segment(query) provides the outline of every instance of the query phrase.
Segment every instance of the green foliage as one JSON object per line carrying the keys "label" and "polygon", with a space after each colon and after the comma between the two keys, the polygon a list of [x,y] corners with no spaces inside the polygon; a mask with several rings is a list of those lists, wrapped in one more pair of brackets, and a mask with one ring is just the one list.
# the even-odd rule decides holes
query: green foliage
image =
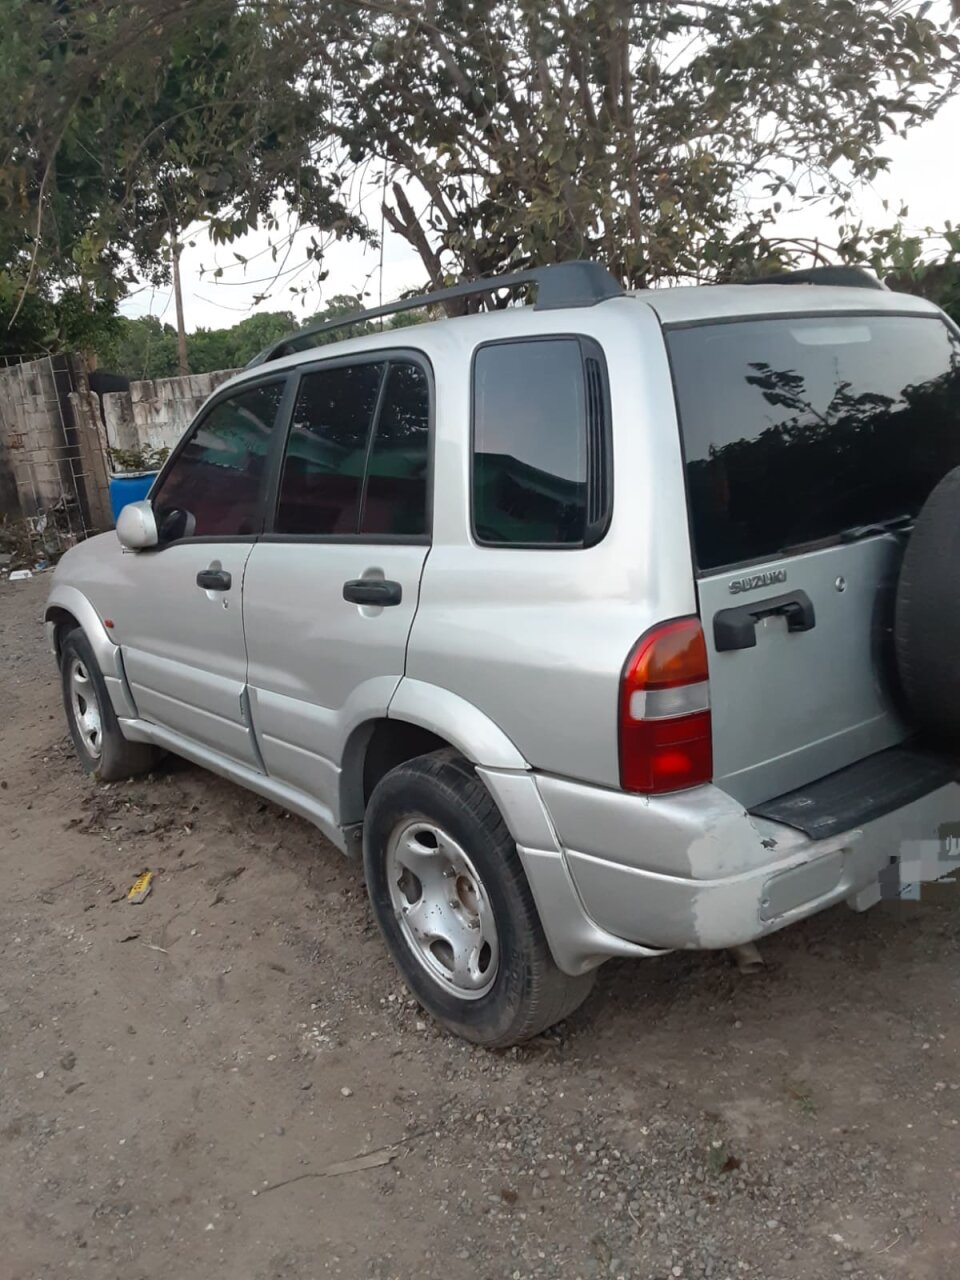
{"label": "green foliage", "polygon": [[168,446],[146,446],[134,449],[125,449],[110,447],[108,450],[113,468],[116,472],[129,473],[158,471],[171,453]]}
{"label": "green foliage", "polygon": [[[885,142],[931,117],[960,79],[956,21],[925,3],[866,0],[736,0],[730,3],[502,0],[123,0],[0,0],[0,139],[0,311],[32,336],[75,330],[86,343],[134,275],[166,279],[171,248],[186,227],[200,223],[222,244],[257,226],[275,230],[283,206],[315,230],[308,252],[320,260],[326,236],[375,237],[358,210],[356,175],[384,183],[383,219],[414,248],[431,283],[579,256],[603,261],[624,283],[728,279],[818,257],[820,246],[776,236],[773,229],[784,206],[818,206],[847,224],[857,187],[886,169]],[[235,348],[211,332],[194,335],[195,368],[241,363],[247,336]],[[161,365],[166,334],[130,335],[113,336],[127,365]],[[73,288],[80,308],[51,319],[47,309]]]}
{"label": "green foliage", "polygon": [[296,322],[291,312],[256,313],[231,328],[213,330],[199,329],[187,337],[188,360],[191,371],[197,373],[242,367],[266,346],[296,329]]}
{"label": "green foliage", "polygon": [[[96,349],[100,367],[136,380],[173,377],[178,375],[178,363],[176,331],[151,315],[134,319],[120,316],[114,333]],[[254,314],[229,329],[200,329],[187,336],[188,364],[193,373],[202,373],[242,367],[268,344],[297,328],[294,317],[288,312]]]}
{"label": "green foliage", "polygon": [[189,224],[204,223],[216,242],[227,241],[260,224],[275,225],[277,198],[321,231],[363,235],[363,228],[340,197],[337,175],[326,172],[322,119],[327,100],[326,83],[302,79],[302,53],[284,37],[284,4],[254,0],[56,0],[0,0],[0,82],[5,87],[0,99],[0,270],[15,299],[11,315],[32,297],[50,301],[65,286],[82,286],[92,316],[100,303],[117,299],[136,272],[157,282],[167,279],[171,243]]}
{"label": "green foliage", "polygon": [[176,376],[178,367],[176,331],[169,325],[161,323],[155,316],[134,319],[119,317],[115,333],[106,341],[97,346],[96,351],[99,366],[108,371],[126,376],[134,380],[162,378]]}
{"label": "green foliage", "polygon": [[[577,257],[596,258],[633,286],[674,279],[722,279],[745,270],[781,266],[807,254],[807,247],[775,238],[771,229],[784,205],[815,204],[844,216],[858,182],[869,181],[887,166],[882,144],[932,115],[960,76],[955,22],[935,23],[928,5],[891,5],[882,0],[832,0],[827,21],[821,0],[625,4],[620,0],[495,0],[482,4],[435,0],[425,11],[387,3],[341,5],[342,23],[334,30],[329,6],[293,5],[290,9],[309,68],[329,68],[348,90],[333,97],[330,120],[355,161],[382,161],[392,179],[385,218],[416,249],[431,281]],[[366,39],[356,40],[356,9],[367,9]]]}
{"label": "green foliage", "polygon": [[941,307],[956,323],[960,324],[960,232],[948,222],[943,232],[934,233],[929,227],[925,236],[905,233],[900,223],[888,230],[872,233],[867,261],[891,289],[926,297]]}
{"label": "green foliage", "polygon": [[84,285],[63,286],[55,296],[32,289],[20,303],[20,288],[0,269],[0,356],[45,354],[60,351],[90,351],[114,340],[118,331],[118,320],[114,303],[108,299],[95,297]]}

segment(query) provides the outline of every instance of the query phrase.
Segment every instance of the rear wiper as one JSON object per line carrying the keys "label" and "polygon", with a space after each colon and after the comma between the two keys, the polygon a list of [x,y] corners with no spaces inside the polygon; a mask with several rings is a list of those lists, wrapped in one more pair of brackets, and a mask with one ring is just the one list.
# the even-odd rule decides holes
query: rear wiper
{"label": "rear wiper", "polygon": [[811,552],[840,544],[849,544],[869,537],[909,529],[913,524],[916,518],[907,512],[889,519],[868,524],[850,527],[837,534],[828,535],[820,538],[781,546],[775,554],[775,558]]}
{"label": "rear wiper", "polygon": [[909,513],[904,513],[889,519],[863,525],[853,526],[841,532],[838,539],[842,543],[850,543],[881,534],[895,532],[909,528],[915,522],[915,516]]}

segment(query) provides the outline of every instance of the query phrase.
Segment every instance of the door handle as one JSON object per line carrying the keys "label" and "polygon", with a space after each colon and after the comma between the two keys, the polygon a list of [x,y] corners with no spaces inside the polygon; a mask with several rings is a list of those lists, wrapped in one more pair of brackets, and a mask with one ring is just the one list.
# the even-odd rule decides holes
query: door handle
{"label": "door handle", "polygon": [[813,630],[816,624],[815,612],[813,604],[806,592],[799,590],[794,592],[719,611],[714,615],[713,624],[715,647],[718,652],[732,651],[756,646],[756,623],[764,618],[772,616],[785,616],[789,633]]}
{"label": "door handle", "polygon": [[199,587],[205,590],[226,591],[231,588],[232,580],[231,574],[223,569],[211,569],[199,571],[195,580]]}
{"label": "door handle", "polygon": [[382,607],[400,604],[402,599],[402,587],[399,582],[374,578],[366,578],[357,580],[348,580],[343,585],[342,593],[344,600],[356,604]]}

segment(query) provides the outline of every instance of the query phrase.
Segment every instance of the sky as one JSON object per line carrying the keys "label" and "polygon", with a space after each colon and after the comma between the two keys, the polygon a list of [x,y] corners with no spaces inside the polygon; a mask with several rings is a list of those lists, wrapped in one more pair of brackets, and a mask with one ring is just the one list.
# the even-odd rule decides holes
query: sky
{"label": "sky", "polygon": [[[270,289],[270,281],[282,263],[271,261],[269,239],[265,232],[255,232],[229,246],[213,246],[202,233],[182,253],[181,269],[186,329],[228,327],[256,311],[290,310],[298,321],[316,313],[335,295],[365,293],[367,306],[394,299],[404,290],[425,285],[425,270],[405,241],[387,228],[381,251],[346,241],[331,245],[323,262],[329,277],[321,284],[316,283],[317,267],[305,260],[306,232],[300,232],[292,242],[282,278]],[[894,215],[902,203],[909,207],[908,228],[919,231],[951,221],[960,225],[960,166],[955,162],[960,136],[960,99],[954,99],[931,121],[910,133],[906,140],[892,139],[883,150],[891,159],[891,168],[872,187],[858,192],[857,205],[866,225],[888,226],[894,219],[882,209],[886,198]],[[154,314],[167,323],[175,324],[172,290],[144,288],[126,298],[119,309],[128,316]],[[785,212],[780,225],[781,233],[830,240],[834,225],[814,209]],[[378,207],[379,191],[366,196],[366,207],[372,211]],[[308,286],[305,297],[292,296],[290,286]],[[224,269],[218,281],[211,272],[219,265]],[[246,265],[236,260],[235,251],[247,259]],[[270,295],[257,301],[267,287]]]}

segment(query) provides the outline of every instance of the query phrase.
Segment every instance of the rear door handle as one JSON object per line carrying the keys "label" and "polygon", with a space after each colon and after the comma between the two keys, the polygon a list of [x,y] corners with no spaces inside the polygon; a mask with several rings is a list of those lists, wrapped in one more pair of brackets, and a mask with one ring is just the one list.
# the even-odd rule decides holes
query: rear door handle
{"label": "rear door handle", "polygon": [[399,582],[375,578],[367,578],[358,580],[348,580],[343,585],[342,593],[344,600],[356,604],[382,607],[400,604],[402,599],[402,587]]}
{"label": "rear door handle", "polygon": [[232,578],[230,573],[221,569],[209,569],[198,572],[196,579],[197,586],[205,590],[226,591],[230,589],[232,584]]}
{"label": "rear door handle", "polygon": [[813,604],[806,592],[799,590],[794,592],[757,601],[750,604],[718,611],[714,616],[713,623],[715,647],[718,652],[732,651],[756,646],[756,623],[764,618],[774,616],[785,616],[789,633],[813,630],[816,624],[815,612]]}

